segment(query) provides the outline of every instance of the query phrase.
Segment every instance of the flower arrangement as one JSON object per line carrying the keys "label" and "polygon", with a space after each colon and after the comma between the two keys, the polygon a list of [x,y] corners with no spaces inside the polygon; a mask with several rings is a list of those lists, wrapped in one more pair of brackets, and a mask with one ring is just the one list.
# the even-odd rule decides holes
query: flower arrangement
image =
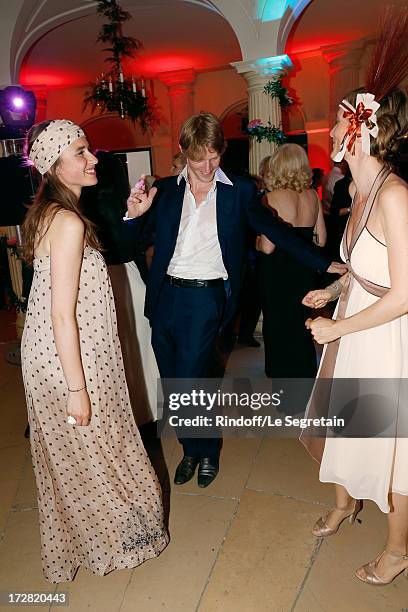
{"label": "flower arrangement", "polygon": [[[272,124],[270,119],[265,126],[260,119],[252,119],[247,125],[244,130],[248,135],[255,138],[259,143],[266,140],[279,146],[285,143],[286,139],[284,132],[279,127]],[[282,77],[277,77],[267,82],[263,89],[264,93],[278,99],[281,108],[286,108],[293,104],[294,100],[288,95],[288,90],[282,84]]]}
{"label": "flower arrangement", "polygon": [[271,143],[274,143],[279,146],[285,142],[286,138],[282,130],[274,125],[273,126],[269,120],[265,126],[260,119],[254,119],[247,124],[246,131],[248,135],[256,138],[257,142],[261,143],[264,139]]}

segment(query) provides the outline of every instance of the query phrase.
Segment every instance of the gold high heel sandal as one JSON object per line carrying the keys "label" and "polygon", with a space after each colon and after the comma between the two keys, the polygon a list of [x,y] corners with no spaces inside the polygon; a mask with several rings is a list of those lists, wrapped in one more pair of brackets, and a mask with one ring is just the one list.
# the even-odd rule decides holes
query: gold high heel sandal
{"label": "gold high heel sandal", "polygon": [[[315,524],[312,531],[313,535],[317,537],[326,537],[336,534],[342,522],[348,518],[349,523],[352,524],[355,522],[357,516],[362,509],[363,505],[362,500],[355,500],[354,509],[348,514],[342,518],[336,528],[331,528],[327,523],[327,518],[329,513],[324,517],[319,518]],[[334,508],[339,510],[339,508]]]}
{"label": "gold high heel sandal", "polygon": [[[386,550],[384,550],[381,554],[376,560],[369,563],[361,567],[355,572],[355,576],[361,581],[367,584],[375,586],[384,586],[390,584],[398,576],[403,573],[407,579],[408,577],[408,566],[395,574],[391,579],[387,581],[379,577],[375,570],[376,570],[379,562],[385,553],[395,558],[402,559],[408,561],[408,555],[403,555]],[[360,575],[358,572],[362,571],[363,570],[365,575]]]}

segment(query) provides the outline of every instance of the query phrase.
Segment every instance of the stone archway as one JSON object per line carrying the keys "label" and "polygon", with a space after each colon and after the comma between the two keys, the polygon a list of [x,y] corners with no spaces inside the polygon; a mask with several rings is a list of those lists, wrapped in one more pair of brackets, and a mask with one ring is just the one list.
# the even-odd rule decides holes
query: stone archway
{"label": "stone archway", "polygon": [[248,101],[245,98],[229,106],[220,116],[220,121],[224,131],[227,147],[223,157],[223,168],[228,172],[239,175],[246,175],[249,171],[248,164],[249,142],[248,136],[243,131],[243,125],[248,118]]}
{"label": "stone archway", "polygon": [[247,99],[242,99],[234,103],[226,108],[219,118],[221,124],[223,128],[226,139],[233,138],[248,138],[242,131],[241,126],[242,119],[248,118],[248,103]]}

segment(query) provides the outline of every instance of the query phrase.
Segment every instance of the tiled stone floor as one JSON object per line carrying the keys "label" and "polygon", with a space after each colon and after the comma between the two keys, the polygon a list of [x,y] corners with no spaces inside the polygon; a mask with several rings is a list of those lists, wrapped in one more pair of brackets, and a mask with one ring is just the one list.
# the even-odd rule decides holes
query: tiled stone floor
{"label": "tiled stone floor", "polygon": [[[173,439],[149,444],[149,451],[163,483],[165,501],[169,511],[170,544],[160,557],[132,570],[117,571],[101,579],[81,569],[72,583],[57,586],[48,584],[42,576],[35,489],[27,439],[23,437],[26,421],[24,397],[20,369],[7,364],[0,355],[0,486],[1,496],[0,519],[1,540],[0,557],[0,591],[68,591],[70,598],[69,611],[128,612],[290,612],[379,612],[408,610],[408,582],[401,577],[390,586],[378,589],[359,583],[353,576],[354,568],[369,560],[382,550],[386,524],[385,518],[373,503],[366,502],[361,524],[344,525],[337,535],[323,542],[316,539],[309,533],[314,520],[330,507],[332,499],[331,486],[318,483],[316,466],[295,439],[230,439],[225,441],[219,478],[207,489],[199,489],[193,481],[182,487],[169,485],[181,453],[178,445]],[[228,363],[228,374],[233,375],[244,371],[262,375],[262,349],[240,349],[233,352]]]}

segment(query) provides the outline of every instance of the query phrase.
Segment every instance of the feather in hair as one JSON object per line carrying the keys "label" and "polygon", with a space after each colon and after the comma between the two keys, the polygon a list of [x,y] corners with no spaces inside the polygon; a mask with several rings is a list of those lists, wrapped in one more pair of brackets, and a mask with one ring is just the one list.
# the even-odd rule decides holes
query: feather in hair
{"label": "feather in hair", "polygon": [[406,6],[402,7],[398,7],[395,5],[390,5],[385,9],[384,18],[381,20],[382,28],[368,68],[365,86],[367,91],[374,94],[377,100],[379,101],[401,84],[408,74],[408,10]]}

